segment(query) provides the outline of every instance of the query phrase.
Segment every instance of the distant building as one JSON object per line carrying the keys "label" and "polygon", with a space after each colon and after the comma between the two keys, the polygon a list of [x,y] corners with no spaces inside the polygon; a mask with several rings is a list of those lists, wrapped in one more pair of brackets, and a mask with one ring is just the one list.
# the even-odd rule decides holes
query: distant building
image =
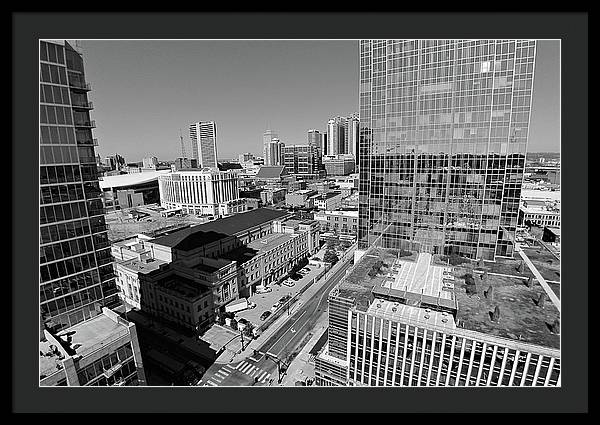
{"label": "distant building", "polygon": [[125,320],[105,306],[98,315],[56,333],[45,329],[43,339],[40,343],[39,371],[40,375],[40,386],[146,386],[146,379],[135,325]]}
{"label": "distant building", "polygon": [[531,190],[523,189],[521,192],[521,200],[519,208],[518,225],[534,225],[542,227],[548,226],[551,227],[560,227],[561,223],[561,202],[560,204],[561,195],[560,191]]}
{"label": "distant building", "polygon": [[192,154],[194,159],[197,159],[199,168],[217,168],[217,133],[215,121],[205,121],[203,122],[197,122],[190,125],[190,135],[192,147]]}
{"label": "distant building", "polygon": [[277,204],[285,200],[285,198],[287,191],[284,187],[272,187],[270,188],[266,188],[260,192],[260,194],[263,205],[270,205]]}
{"label": "distant building", "polygon": [[340,210],[330,211],[328,210],[316,212],[313,219],[319,222],[321,231],[324,232],[332,231],[338,234],[357,235],[358,227],[358,209],[354,210]]}
{"label": "distant building", "polygon": [[323,156],[323,160],[322,160],[327,176],[340,176],[347,175],[351,174],[355,172],[355,160],[353,155],[347,154],[340,154],[338,155],[331,155]]}
{"label": "distant building", "polygon": [[159,182],[160,202],[163,207],[169,209],[181,209],[184,213],[202,216],[223,216],[245,211],[245,201],[239,198],[238,187],[238,176],[232,171],[204,170],[196,171],[183,171],[160,175]]}
{"label": "distant building", "polygon": [[342,193],[339,191],[333,191],[317,195],[312,197],[314,204],[314,206],[322,210],[335,210],[341,206],[342,197]]}
{"label": "distant building", "polygon": [[284,177],[288,175],[285,166],[261,166],[255,178],[256,180],[256,184],[281,184]]}
{"label": "distant building", "polygon": [[298,190],[294,192],[286,194],[285,200],[287,205],[294,207],[313,208],[314,206],[314,201],[313,197],[318,193],[313,190],[306,190]]}
{"label": "distant building", "polygon": [[282,151],[285,144],[278,138],[276,133],[271,130],[267,130],[263,136],[263,157],[265,166],[278,166],[282,165]]}
{"label": "distant building", "polygon": [[321,167],[321,157],[318,149],[316,146],[308,145],[288,145],[283,148],[283,156],[284,160],[283,164],[289,174],[310,175],[317,177],[319,176]]}
{"label": "distant building", "polygon": [[153,156],[154,157],[149,157],[143,158],[142,162],[143,164],[143,168],[148,168],[148,169],[152,168],[156,168],[156,167],[158,164],[159,163],[158,158]]}
{"label": "distant building", "polygon": [[141,173],[114,175],[116,176],[105,176],[100,182],[100,187],[102,190],[102,198],[104,206],[107,211],[112,211],[150,204],[154,204],[160,201],[158,178],[162,175],[169,173],[168,169],[159,171]]}
{"label": "distant building", "polygon": [[238,158],[240,164],[245,163],[251,161],[255,159],[254,155],[251,153],[242,153],[244,154],[240,154]]}
{"label": "distant building", "polygon": [[191,169],[198,169],[198,163],[197,159],[193,158],[187,158],[179,157],[178,159],[177,157],[171,167],[172,171],[177,171]]}

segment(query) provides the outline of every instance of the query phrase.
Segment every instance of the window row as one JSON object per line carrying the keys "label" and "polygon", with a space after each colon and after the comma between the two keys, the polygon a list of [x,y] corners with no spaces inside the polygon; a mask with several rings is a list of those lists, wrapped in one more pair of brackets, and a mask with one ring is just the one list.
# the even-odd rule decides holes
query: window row
{"label": "window row", "polygon": [[54,126],[40,126],[40,144],[64,144],[75,145],[76,141],[76,138],[72,127]]}
{"label": "window row", "polygon": [[53,261],[72,256],[94,251],[94,247],[92,242],[92,238],[88,236],[83,238],[75,239],[41,247],[40,248],[40,263],[43,264],[47,262]]}
{"label": "window row", "polygon": [[[78,372],[78,376],[80,385],[85,385],[112,368],[121,364],[122,368],[126,369],[126,374],[123,376],[127,376],[135,371],[135,365],[133,361],[133,352],[130,341],[124,345],[120,347],[114,352],[105,356],[89,365]],[[129,366],[131,363],[134,369],[130,371]]]}
{"label": "window row", "polygon": [[85,200],[83,186],[79,183],[74,184],[70,184],[50,186],[44,186],[40,187],[40,204],[47,204],[74,201]]}
{"label": "window row", "polygon": [[[48,283],[40,284],[40,302],[45,302],[55,298],[98,285],[100,284],[100,278],[96,270],[91,270],[76,275],[61,279]],[[80,297],[76,299],[82,299]]]}
{"label": "window row", "polygon": [[40,43],[40,60],[57,63],[63,64],[65,63],[64,52],[64,46],[42,41]]}
{"label": "window row", "polygon": [[40,226],[40,243],[45,244],[86,235],[90,234],[91,229],[88,220],[80,220],[54,225],[44,226]]}
{"label": "window row", "polygon": [[41,82],[56,84],[67,86],[68,84],[66,71],[65,67],[59,66],[42,63],[40,64],[41,70]]}
{"label": "window row", "polygon": [[40,124],[52,124],[69,125],[73,125],[73,121],[72,110],[68,107],[56,106],[44,105],[40,105]]}
{"label": "window row", "polygon": [[103,299],[102,291],[100,285],[99,285],[70,294],[65,296],[47,301],[42,303],[40,307],[43,320],[44,319],[49,318],[53,318],[64,313],[81,308],[81,307]]}
{"label": "window row", "polygon": [[46,264],[40,266],[40,274],[42,282],[45,282],[87,270],[96,266],[96,256],[94,252],[73,258],[52,263]]}
{"label": "window row", "polygon": [[40,224],[45,224],[87,217],[88,215],[85,202],[74,202],[70,203],[57,205],[45,206],[40,207]]}
{"label": "window row", "polygon": [[60,166],[40,166],[40,185],[73,182],[81,182],[81,178],[80,167],[77,165],[67,165],[63,166],[59,165]]}
{"label": "window row", "polygon": [[66,87],[57,86],[45,84],[40,84],[40,103],[48,103],[66,105],[71,105],[69,89]]}

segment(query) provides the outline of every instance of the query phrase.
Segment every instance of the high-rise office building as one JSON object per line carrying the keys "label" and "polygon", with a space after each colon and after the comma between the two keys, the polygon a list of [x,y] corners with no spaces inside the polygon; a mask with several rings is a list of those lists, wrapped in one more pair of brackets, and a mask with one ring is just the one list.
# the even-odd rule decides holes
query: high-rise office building
{"label": "high-rise office building", "polygon": [[265,165],[270,166],[276,166],[283,165],[283,154],[285,143],[281,142],[279,138],[274,138],[267,142],[264,147],[265,149],[265,154],[264,161]]}
{"label": "high-rise office building", "polygon": [[333,155],[342,154],[346,153],[346,119],[342,117],[336,117],[328,120],[327,133],[327,138],[328,144],[327,155]]}
{"label": "high-rise office building", "polygon": [[64,41],[40,41],[40,275],[40,337],[42,341],[44,328],[54,331],[70,327],[98,315],[102,306],[110,306],[113,301],[118,302],[110,248],[97,172],[95,150],[96,141],[91,133],[96,124],[90,117],[90,110],[94,107],[88,99],[90,84],[86,82],[82,54],[74,44]]}
{"label": "high-rise office building", "polygon": [[317,147],[312,145],[289,145],[283,147],[283,164],[289,174],[300,174],[317,176],[321,167],[321,158]]}
{"label": "high-rise office building", "polygon": [[354,156],[355,158],[357,157],[359,136],[359,118],[357,114],[354,114],[346,119],[345,126],[345,154],[349,154]]}
{"label": "high-rise office building", "polygon": [[364,249],[386,229],[383,239],[389,247],[414,249],[434,253],[457,253],[468,257],[494,260],[496,256],[512,257],[527,143],[534,74],[536,44],[535,40],[362,40],[360,44],[360,139],[359,143],[360,179],[359,248]]}
{"label": "high-rise office building", "polygon": [[190,125],[190,134],[193,158],[198,160],[198,168],[217,168],[217,133],[215,121],[206,121],[204,122],[197,122]]}
{"label": "high-rise office building", "polygon": [[308,137],[307,139],[308,145],[314,146],[318,148],[320,153],[322,154],[323,150],[322,143],[322,135],[319,131],[315,129],[312,129],[307,132]]}
{"label": "high-rise office building", "polygon": [[273,149],[276,149],[272,144],[273,140],[279,140],[276,132],[268,128],[263,135],[263,153],[264,165],[280,165],[273,162]]}

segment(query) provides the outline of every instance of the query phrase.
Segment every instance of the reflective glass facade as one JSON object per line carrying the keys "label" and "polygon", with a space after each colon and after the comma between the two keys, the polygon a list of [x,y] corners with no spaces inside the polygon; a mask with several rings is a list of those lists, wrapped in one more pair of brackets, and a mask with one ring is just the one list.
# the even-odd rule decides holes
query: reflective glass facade
{"label": "reflective glass facade", "polygon": [[454,252],[468,257],[492,260],[497,256],[512,257],[526,153],[534,71],[536,44],[535,40],[361,40],[360,45],[360,113],[359,146],[360,167],[359,248],[364,250],[383,232],[385,246],[448,254]]}
{"label": "reflective glass facade", "polygon": [[98,314],[95,304],[106,305],[111,300],[116,298],[112,261],[97,173],[95,152],[91,129],[96,126],[89,116],[92,105],[86,97],[90,87],[85,80],[82,55],[67,43],[41,41],[40,46],[40,271],[40,313],[42,322],[60,328],[68,327]]}

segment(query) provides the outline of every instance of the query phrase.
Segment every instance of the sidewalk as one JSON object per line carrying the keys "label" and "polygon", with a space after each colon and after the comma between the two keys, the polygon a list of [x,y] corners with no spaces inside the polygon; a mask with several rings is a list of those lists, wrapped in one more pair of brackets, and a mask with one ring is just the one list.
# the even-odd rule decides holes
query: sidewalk
{"label": "sidewalk", "polygon": [[[273,323],[258,337],[254,339],[246,346],[245,350],[240,352],[240,348],[235,352],[230,350],[226,350],[216,359],[215,364],[226,364],[234,361],[237,362],[244,360],[253,354],[253,350],[259,348],[288,320],[298,307],[300,307],[318,291],[325,283],[325,275],[313,284],[301,295],[296,303],[290,308],[290,315],[284,314]],[[353,258],[353,250],[349,250],[327,273],[327,277],[331,276],[341,267],[344,262]]]}

